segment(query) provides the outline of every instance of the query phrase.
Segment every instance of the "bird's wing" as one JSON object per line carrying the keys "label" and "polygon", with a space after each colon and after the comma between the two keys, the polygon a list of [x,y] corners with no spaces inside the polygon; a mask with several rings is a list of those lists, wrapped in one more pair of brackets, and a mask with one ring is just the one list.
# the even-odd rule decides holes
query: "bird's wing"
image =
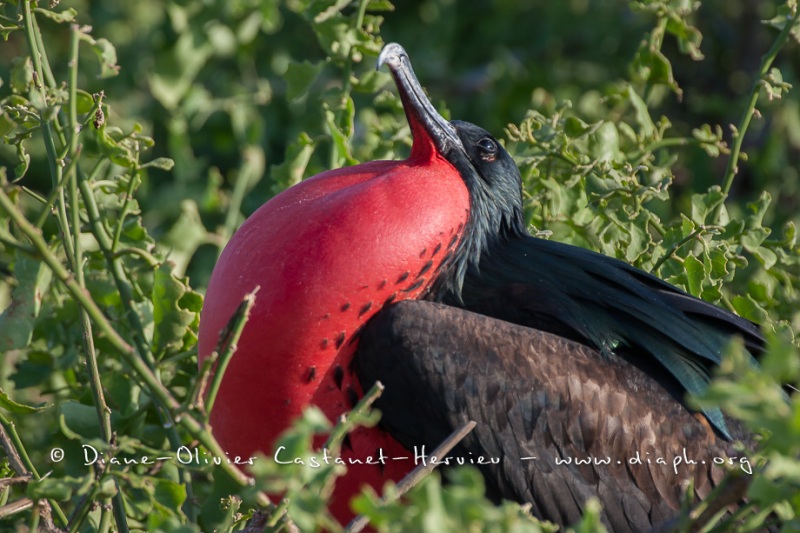
{"label": "bird's wing", "polygon": [[[551,241],[525,236],[497,242],[481,255],[478,270],[467,271],[460,298],[452,294],[445,296],[444,302],[508,321],[557,334],[596,348],[609,357],[616,355],[624,357],[655,375],[669,373],[662,380],[681,400],[684,392],[699,393],[705,389],[713,367],[719,363],[723,352],[732,335],[740,335],[751,352],[757,354],[762,350],[764,340],[756,325],[720,308],[691,296],[669,284],[624,262],[588,250]],[[729,435],[721,413],[714,408],[704,411],[714,426],[724,435]]]}
{"label": "bird's wing", "polygon": [[[389,306],[370,321],[360,339],[354,367],[365,389],[379,379],[387,388],[378,402],[384,428],[411,451],[430,453],[450,432],[472,419],[478,426],[450,453],[480,467],[486,479],[488,495],[531,504],[534,515],[564,525],[578,521],[589,497],[596,494],[603,506],[603,521],[614,531],[641,531],[668,519],[678,509],[682,492],[692,480],[697,495],[704,496],[719,480],[723,472],[713,464],[731,453],[730,445],[716,435],[702,416],[694,416],[647,374],[620,358],[610,360],[593,349],[564,338],[445,305],[421,301],[407,301]],[[728,422],[736,435],[742,434],[737,421]],[[479,464],[481,456],[486,461],[496,460],[498,464]],[[575,465],[575,459],[592,463]]]}

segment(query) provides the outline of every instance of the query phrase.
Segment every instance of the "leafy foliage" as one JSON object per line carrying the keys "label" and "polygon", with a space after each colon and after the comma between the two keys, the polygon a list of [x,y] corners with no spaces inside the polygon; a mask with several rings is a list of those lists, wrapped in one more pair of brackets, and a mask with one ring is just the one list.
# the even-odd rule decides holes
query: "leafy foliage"
{"label": "leafy foliage", "polygon": [[[761,372],[744,365],[734,346],[711,390],[702,399],[736,414],[763,436],[739,529],[754,530],[770,519],[798,527],[798,396],[788,401],[776,383],[799,381],[796,331],[800,330],[800,252],[796,233],[800,187],[800,116],[797,2],[642,0],[631,2],[499,2],[487,18],[484,4],[431,0],[415,3],[290,0],[88,2],[0,1],[0,161],[0,353],[0,424],[7,457],[0,462],[0,521],[10,527],[58,527],[78,531],[118,529],[202,531],[290,527],[288,518],[304,530],[338,527],[325,510],[332,481],[342,468],[278,467],[270,458],[255,460],[256,485],[251,487],[209,434],[205,402],[214,400],[207,367],[197,371],[196,334],[203,289],[217,255],[243,219],[268,197],[321,170],[373,159],[404,157],[411,138],[387,75],[372,68],[384,39],[402,41],[435,101],[445,97],[453,115],[499,132],[523,171],[529,224],[543,235],[617,256],[764,325],[773,338]],[[401,502],[385,503],[369,492],[354,503],[381,530],[550,531],[515,505],[491,506],[482,496],[482,480],[466,468],[451,473],[449,486],[431,475]],[[298,457],[310,456],[313,439],[330,431],[328,422],[311,410],[281,441]],[[248,309],[245,304],[219,348],[220,362],[229,356]],[[594,507],[575,530],[592,532],[601,526]],[[686,509],[680,527],[700,526],[703,514]],[[360,412],[337,435],[356,423],[375,424],[374,416]],[[268,505],[263,490],[286,493],[286,500]]]}

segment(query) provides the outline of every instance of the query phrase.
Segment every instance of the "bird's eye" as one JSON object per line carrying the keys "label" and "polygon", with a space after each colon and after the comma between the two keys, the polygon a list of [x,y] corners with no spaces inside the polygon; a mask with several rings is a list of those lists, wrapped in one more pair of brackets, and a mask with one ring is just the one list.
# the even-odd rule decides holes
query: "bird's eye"
{"label": "bird's eye", "polygon": [[498,150],[498,146],[496,142],[492,139],[487,137],[480,140],[476,143],[477,148],[479,149],[481,158],[486,161],[492,162],[496,159]]}

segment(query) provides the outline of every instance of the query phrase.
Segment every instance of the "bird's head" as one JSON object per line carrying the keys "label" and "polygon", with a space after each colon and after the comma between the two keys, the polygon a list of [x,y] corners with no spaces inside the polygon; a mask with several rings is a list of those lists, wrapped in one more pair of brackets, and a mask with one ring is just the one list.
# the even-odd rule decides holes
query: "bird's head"
{"label": "bird's head", "polygon": [[513,159],[497,139],[484,129],[470,123],[457,120],[447,121],[435,109],[426,96],[413,71],[408,55],[399,44],[391,43],[382,48],[377,67],[388,66],[397,86],[413,136],[413,147],[408,161],[413,164],[424,164],[434,158],[444,158],[456,169],[465,183],[470,195],[470,213],[467,227],[452,264],[433,289],[434,293],[452,292],[458,296],[467,270],[477,267],[481,254],[485,252],[493,241],[525,233],[520,172]]}

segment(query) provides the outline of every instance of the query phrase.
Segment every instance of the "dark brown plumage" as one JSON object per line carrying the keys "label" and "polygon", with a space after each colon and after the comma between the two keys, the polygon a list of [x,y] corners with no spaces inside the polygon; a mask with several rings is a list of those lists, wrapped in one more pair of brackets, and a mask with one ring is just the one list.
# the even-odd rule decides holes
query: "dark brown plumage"
{"label": "dark brown plumage", "polygon": [[[355,363],[363,387],[380,378],[387,390],[378,401],[384,427],[410,450],[433,449],[452,431],[471,419],[481,422],[453,452],[451,456],[498,458],[499,465],[480,465],[490,495],[532,504],[532,513],[565,526],[580,520],[587,499],[596,495],[603,506],[603,522],[613,531],[644,531],[673,517],[679,509],[682,493],[693,479],[696,498],[703,498],[721,479],[725,470],[713,461],[738,455],[730,443],[716,434],[704,417],[690,412],[653,378],[620,357],[602,355],[599,351],[564,338],[437,303],[414,301],[394,304],[374,318],[363,333]],[[734,439],[748,439],[739,424],[728,417],[726,421]],[[610,463],[575,465],[573,460],[589,458]],[[693,459],[697,464],[673,464],[677,460]],[[574,464],[556,464],[571,458]]]}

